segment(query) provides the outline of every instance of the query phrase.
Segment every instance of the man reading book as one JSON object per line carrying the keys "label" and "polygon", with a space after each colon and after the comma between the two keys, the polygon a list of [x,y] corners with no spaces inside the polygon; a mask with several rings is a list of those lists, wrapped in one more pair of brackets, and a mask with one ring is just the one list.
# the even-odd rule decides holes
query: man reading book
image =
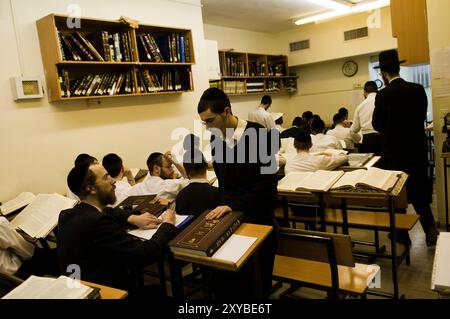
{"label": "man reading book", "polygon": [[[279,149],[279,133],[276,129],[269,131],[260,124],[240,119],[232,113],[231,106],[228,96],[221,90],[217,88],[209,88],[203,94],[198,104],[198,114],[203,123],[212,134],[211,143],[213,166],[219,182],[219,187],[224,205],[218,206],[209,213],[208,218],[212,219],[217,218],[232,211],[241,211],[245,213],[245,221],[252,223],[270,225],[276,229],[274,214],[277,187],[277,168],[275,156]],[[231,296],[245,298],[256,297],[252,288],[256,285],[252,281],[255,277],[249,263],[237,274],[222,273],[224,275],[215,277],[217,286],[222,288],[216,291],[216,295]],[[270,293],[273,266],[277,243],[276,233],[272,232],[260,249],[259,260],[253,261],[261,265],[261,278],[257,279],[262,283],[262,288],[263,297],[268,297]]]}
{"label": "man reading book", "polygon": [[176,233],[174,212],[168,210],[162,216],[162,223],[155,234],[150,240],[142,241],[133,236],[126,233],[125,228],[131,225],[146,229],[155,228],[159,222],[157,218],[147,213],[140,215],[134,215],[132,211],[126,211],[116,208],[106,207],[116,201],[114,189],[115,180],[111,178],[103,166],[99,164],[74,166],[67,178],[69,188],[82,200],[74,208],[62,211],[58,219],[59,232],[57,241],[58,257],[61,272],[70,276],[72,269],[79,269],[81,279],[96,283],[127,290],[138,295],[138,288],[135,281],[140,277],[131,278],[129,274],[136,271],[139,277],[139,268],[144,265],[156,261],[162,254],[164,246]]}

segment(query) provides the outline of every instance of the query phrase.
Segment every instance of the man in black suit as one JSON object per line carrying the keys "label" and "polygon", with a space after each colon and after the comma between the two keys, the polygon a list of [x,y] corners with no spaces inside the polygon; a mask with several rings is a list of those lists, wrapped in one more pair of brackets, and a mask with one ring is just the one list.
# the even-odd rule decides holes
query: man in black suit
{"label": "man in black suit", "polygon": [[[438,233],[430,206],[432,191],[432,182],[429,178],[427,172],[428,161],[427,156],[427,144],[424,127],[427,109],[427,97],[423,86],[405,81],[399,76],[401,63],[406,61],[399,61],[397,50],[389,50],[380,53],[379,59],[381,72],[386,88],[378,92],[375,101],[375,108],[372,121],[374,129],[382,134],[383,144],[382,168],[392,170],[400,170],[406,172],[409,176],[406,187],[408,200],[420,216],[420,221],[425,232],[427,246],[435,246]],[[406,233],[403,239],[409,240]]]}
{"label": "man in black suit", "polygon": [[[106,207],[116,201],[115,192],[115,180],[110,177],[102,165],[85,163],[74,167],[70,172],[67,179],[68,185],[72,192],[79,196],[81,202],[71,209],[65,210],[60,213],[58,223],[59,231],[57,241],[58,258],[61,272],[69,276],[78,275],[74,272],[80,270],[80,279],[126,290],[137,295],[139,286],[135,282],[140,276],[139,270],[142,266],[155,261],[162,255],[164,246],[176,233],[174,212],[168,211],[162,215],[162,223],[156,233],[150,240],[142,241],[133,236],[126,233],[125,229],[133,225],[145,229],[155,228],[160,223],[157,218],[147,213],[140,215],[134,215],[132,211],[127,211]],[[134,272],[135,276],[129,276]]]}
{"label": "man in black suit", "polygon": [[[262,285],[262,296],[254,296],[254,290],[255,282],[251,282],[254,277],[251,268],[247,267],[240,272],[239,278],[231,274],[228,279],[226,274],[222,277],[221,294],[226,289],[231,289],[227,297],[255,298],[268,297],[271,289],[273,264],[277,246],[276,229],[276,222],[274,218],[274,211],[276,202],[277,180],[277,168],[275,156],[279,148],[279,132],[275,129],[268,131],[260,124],[240,119],[232,114],[230,101],[224,92],[216,88],[210,88],[204,92],[198,104],[198,113],[203,123],[212,134],[211,146],[214,169],[218,179],[223,205],[217,207],[209,213],[208,218],[218,218],[231,211],[241,211],[245,213],[246,221],[251,223],[275,226],[275,230],[266,240],[260,249],[259,260],[253,261],[261,266],[261,276],[258,280]],[[238,290],[229,285],[231,281],[239,285]]]}

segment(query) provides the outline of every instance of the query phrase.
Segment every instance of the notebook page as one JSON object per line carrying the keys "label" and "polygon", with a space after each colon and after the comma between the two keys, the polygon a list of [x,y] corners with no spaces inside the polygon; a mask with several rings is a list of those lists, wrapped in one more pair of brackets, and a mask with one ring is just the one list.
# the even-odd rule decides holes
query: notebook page
{"label": "notebook page", "polygon": [[236,263],[247,251],[253,244],[257,239],[256,237],[245,236],[241,235],[233,234],[214,254],[211,258],[214,258],[229,261]]}
{"label": "notebook page", "polygon": [[439,235],[436,247],[431,280],[431,289],[439,291],[444,290],[450,288],[450,247],[450,232],[441,232]]}
{"label": "notebook page", "polygon": [[[157,229],[146,229],[148,230],[142,229],[135,229],[128,231],[128,233],[134,236],[144,239],[148,240],[149,239],[155,234],[159,227],[159,224]],[[176,213],[175,218],[175,226],[178,226],[184,221],[191,215],[177,215]]]}

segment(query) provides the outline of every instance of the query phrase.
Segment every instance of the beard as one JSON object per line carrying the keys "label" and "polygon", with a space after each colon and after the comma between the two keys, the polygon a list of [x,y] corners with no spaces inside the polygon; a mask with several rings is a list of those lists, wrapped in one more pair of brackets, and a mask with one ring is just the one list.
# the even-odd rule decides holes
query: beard
{"label": "beard", "polygon": [[105,206],[114,204],[116,201],[115,188],[113,188],[109,191],[105,191],[100,189],[97,189],[98,199],[101,204]]}

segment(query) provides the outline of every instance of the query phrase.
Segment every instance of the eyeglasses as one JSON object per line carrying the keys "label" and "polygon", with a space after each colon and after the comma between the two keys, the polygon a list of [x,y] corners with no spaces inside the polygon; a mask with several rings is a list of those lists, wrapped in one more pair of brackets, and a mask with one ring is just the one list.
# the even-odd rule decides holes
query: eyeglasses
{"label": "eyeglasses", "polygon": [[214,117],[208,118],[204,120],[201,120],[201,123],[204,125],[211,124],[220,114],[216,114]]}

